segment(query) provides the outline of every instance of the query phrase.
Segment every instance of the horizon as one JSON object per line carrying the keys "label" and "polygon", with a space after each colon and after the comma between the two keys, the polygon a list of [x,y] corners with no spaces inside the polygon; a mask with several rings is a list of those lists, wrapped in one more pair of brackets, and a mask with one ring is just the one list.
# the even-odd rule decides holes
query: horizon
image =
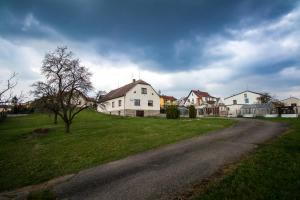
{"label": "horizon", "polygon": [[91,96],[98,90],[109,91],[131,82],[133,78],[144,80],[153,86],[156,91],[160,90],[162,94],[179,98],[187,96],[190,90],[199,90],[207,92],[213,96],[224,98],[243,91],[248,90],[262,93],[266,92],[281,100],[292,96],[300,99],[300,2],[291,0],[283,1],[279,0],[251,1],[247,0],[237,1],[189,1],[141,1],[133,0],[124,2],[112,1],[84,1],[80,0],[72,1],[41,1],[32,0],[24,2],[12,1],[0,1],[0,79],[3,83],[12,72],[18,73],[18,84],[15,93],[22,91],[28,96],[31,89],[30,85],[39,80],[43,80],[40,71],[45,53],[54,51],[57,46],[66,45],[81,60],[81,64],[88,68],[93,75],[91,80],[95,89]]}

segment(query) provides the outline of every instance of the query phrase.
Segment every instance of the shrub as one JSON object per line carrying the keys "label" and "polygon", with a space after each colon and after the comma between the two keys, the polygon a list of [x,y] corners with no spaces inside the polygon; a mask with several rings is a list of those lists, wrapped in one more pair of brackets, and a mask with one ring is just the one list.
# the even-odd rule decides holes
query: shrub
{"label": "shrub", "polygon": [[7,115],[7,113],[3,111],[1,112],[0,113],[0,121],[4,121],[2,120],[6,119]]}
{"label": "shrub", "polygon": [[170,107],[169,105],[166,109],[166,115],[167,119],[175,119],[179,118],[179,111],[177,107],[178,106],[172,105]]}
{"label": "shrub", "polygon": [[190,106],[189,107],[189,118],[196,118],[196,113],[197,115],[196,111],[195,107],[196,106],[192,105]]}

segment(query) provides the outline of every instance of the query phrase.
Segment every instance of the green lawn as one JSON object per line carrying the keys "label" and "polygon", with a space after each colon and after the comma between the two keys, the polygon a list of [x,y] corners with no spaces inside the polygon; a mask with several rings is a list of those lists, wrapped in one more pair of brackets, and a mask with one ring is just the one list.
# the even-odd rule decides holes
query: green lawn
{"label": "green lawn", "polygon": [[[191,120],[187,119],[175,120],[170,120],[158,118],[125,118],[114,116],[109,116],[91,111],[86,111],[81,113],[75,120],[71,128],[72,133],[68,134],[63,132],[64,128],[61,122],[57,125],[53,124],[51,119],[46,115],[38,114],[30,115],[25,117],[9,118],[0,124],[0,191],[8,190],[45,181],[55,177],[71,173],[77,172],[82,169],[94,166],[153,148],[178,141],[187,138],[203,134],[213,130],[224,128],[233,124],[233,120],[219,119],[209,119]],[[49,134],[44,136],[33,136],[32,131],[37,128],[51,128]]]}
{"label": "green lawn", "polygon": [[287,133],[265,145],[259,148],[257,152],[251,155],[239,164],[238,164],[236,169],[226,174],[222,180],[210,183],[207,190],[201,195],[194,199],[201,200],[232,199],[240,200],[249,199],[247,200],[268,199],[300,199],[300,119],[277,119],[274,121],[280,121],[289,123],[291,126],[291,130]]}

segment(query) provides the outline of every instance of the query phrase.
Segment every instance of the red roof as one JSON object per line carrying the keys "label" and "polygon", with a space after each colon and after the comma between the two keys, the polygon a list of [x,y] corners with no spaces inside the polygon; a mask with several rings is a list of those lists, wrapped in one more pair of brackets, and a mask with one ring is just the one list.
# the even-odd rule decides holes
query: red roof
{"label": "red roof", "polygon": [[159,96],[165,100],[169,100],[172,101],[178,100],[176,98],[172,96],[163,95]]}
{"label": "red roof", "polygon": [[211,96],[206,92],[205,92],[198,90],[194,90],[190,91],[192,92],[198,96],[199,97],[213,97]]}

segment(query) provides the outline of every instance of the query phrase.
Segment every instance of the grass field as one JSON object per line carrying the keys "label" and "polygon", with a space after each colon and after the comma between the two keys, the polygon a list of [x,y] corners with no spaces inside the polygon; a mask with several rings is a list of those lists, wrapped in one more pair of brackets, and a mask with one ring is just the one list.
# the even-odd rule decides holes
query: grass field
{"label": "grass field", "polygon": [[224,178],[220,181],[211,182],[205,192],[195,199],[200,200],[234,199],[238,200],[269,199],[300,199],[300,119],[277,119],[274,121],[280,121],[288,123],[291,125],[291,130],[287,133],[265,145],[259,148],[257,152],[251,155],[239,164],[237,164],[236,169],[226,174]]}
{"label": "grass field", "polygon": [[[63,132],[64,128],[61,122],[57,125],[53,124],[51,119],[46,115],[36,114],[24,117],[10,118],[0,123],[0,191],[8,190],[45,181],[55,177],[71,173],[117,159],[163,145],[171,143],[232,125],[234,121],[223,119],[209,119],[191,120],[187,119],[175,120],[170,120],[158,118],[125,118],[114,116],[109,116],[91,111],[86,111],[81,113],[75,120],[71,128],[71,133],[67,134]],[[42,136],[33,135],[32,131],[37,128],[50,128],[50,132],[46,135]]]}

